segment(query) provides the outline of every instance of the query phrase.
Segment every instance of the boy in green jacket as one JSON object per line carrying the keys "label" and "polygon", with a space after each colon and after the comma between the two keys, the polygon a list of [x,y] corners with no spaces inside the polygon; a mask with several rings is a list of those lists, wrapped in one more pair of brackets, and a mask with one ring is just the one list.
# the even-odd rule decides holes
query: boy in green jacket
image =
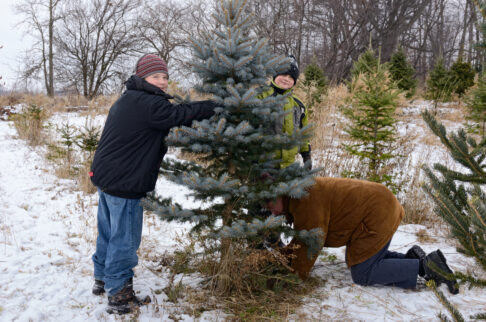
{"label": "boy in green jacket", "polygon": [[[299,76],[299,70],[296,62],[293,56],[289,56],[293,59],[288,70],[275,75],[271,84],[271,89],[265,92],[261,95],[261,99],[269,96],[284,95],[290,94],[287,98],[286,103],[284,106],[284,111],[291,111],[283,119],[282,124],[276,126],[277,132],[292,135],[295,128],[301,128],[308,125],[308,115],[306,107],[297,96],[293,94],[292,90]],[[294,163],[297,153],[300,153],[306,166],[309,170],[312,168],[311,151],[310,143],[307,140],[302,146],[293,148],[288,150],[282,149],[276,151],[276,159],[281,159],[280,167],[285,168]]]}

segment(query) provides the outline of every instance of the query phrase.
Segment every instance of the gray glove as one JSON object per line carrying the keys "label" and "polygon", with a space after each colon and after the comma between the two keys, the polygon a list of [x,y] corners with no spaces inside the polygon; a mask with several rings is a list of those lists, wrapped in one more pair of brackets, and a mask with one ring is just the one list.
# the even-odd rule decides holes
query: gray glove
{"label": "gray glove", "polygon": [[311,155],[310,151],[306,151],[308,152],[302,152],[300,153],[304,162],[304,167],[305,165],[306,169],[311,170],[312,168],[312,162]]}

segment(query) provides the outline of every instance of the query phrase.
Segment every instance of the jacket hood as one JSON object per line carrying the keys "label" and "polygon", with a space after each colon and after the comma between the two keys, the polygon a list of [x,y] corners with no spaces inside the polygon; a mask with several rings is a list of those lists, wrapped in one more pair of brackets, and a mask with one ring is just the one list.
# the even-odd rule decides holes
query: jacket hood
{"label": "jacket hood", "polygon": [[173,97],[163,91],[159,88],[155,86],[150,84],[144,79],[135,75],[132,75],[125,83],[127,91],[128,90],[134,90],[143,91],[147,92],[151,94],[160,95],[167,97],[168,99],[172,99]]}

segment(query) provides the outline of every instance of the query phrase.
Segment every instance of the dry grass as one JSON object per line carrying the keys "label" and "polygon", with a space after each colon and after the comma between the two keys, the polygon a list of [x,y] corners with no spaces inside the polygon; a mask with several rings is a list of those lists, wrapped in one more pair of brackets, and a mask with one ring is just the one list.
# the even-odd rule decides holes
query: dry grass
{"label": "dry grass", "polygon": [[22,112],[19,114],[9,116],[13,122],[19,136],[19,138],[23,139],[27,141],[29,145],[34,146],[42,145],[45,141],[44,125],[49,116],[45,109],[35,103],[31,103],[23,108]]}
{"label": "dry grass", "polygon": [[[170,254],[157,255],[152,259],[155,264],[154,273],[162,272],[162,266],[170,269],[169,286],[159,291],[164,292],[173,303],[178,303],[186,313],[197,318],[205,311],[219,309],[230,315],[224,318],[230,321],[260,321],[265,320],[280,321],[287,320],[291,315],[296,313],[304,298],[310,294],[318,287],[322,287],[325,281],[317,278],[311,278],[303,283],[280,264],[284,261],[282,255],[273,254],[265,250],[258,250],[238,243],[232,244],[228,253],[230,255],[220,262],[219,253],[214,253],[211,245],[207,241],[185,237],[178,240],[178,245],[183,245],[183,249]],[[198,272],[206,277],[205,281],[196,287],[190,287],[174,280],[175,274],[188,274]],[[222,278],[226,286],[223,291],[214,283]],[[203,246],[204,252],[195,253],[195,242]]]}
{"label": "dry grass", "polygon": [[92,161],[93,160],[88,159],[84,161],[77,174],[77,178],[76,179],[78,188],[82,191],[89,194],[95,193],[97,191],[96,188],[91,181],[90,177],[89,176],[90,168]]}
{"label": "dry grass", "polygon": [[11,92],[6,95],[0,95],[0,106],[14,106],[23,102],[23,94],[14,92]]}
{"label": "dry grass", "polygon": [[434,237],[430,236],[429,232],[425,229],[420,229],[416,234],[418,243],[422,244],[425,243],[432,243],[436,242],[436,239]]}

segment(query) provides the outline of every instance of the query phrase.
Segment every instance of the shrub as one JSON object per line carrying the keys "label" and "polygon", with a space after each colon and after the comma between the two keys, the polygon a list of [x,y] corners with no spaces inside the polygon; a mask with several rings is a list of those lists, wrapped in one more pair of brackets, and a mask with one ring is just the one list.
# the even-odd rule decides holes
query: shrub
{"label": "shrub", "polygon": [[22,113],[14,115],[11,117],[14,123],[14,125],[20,138],[26,140],[29,145],[36,146],[41,145],[44,141],[44,135],[43,131],[45,122],[47,118],[47,115],[42,107],[33,103],[23,108]]}

